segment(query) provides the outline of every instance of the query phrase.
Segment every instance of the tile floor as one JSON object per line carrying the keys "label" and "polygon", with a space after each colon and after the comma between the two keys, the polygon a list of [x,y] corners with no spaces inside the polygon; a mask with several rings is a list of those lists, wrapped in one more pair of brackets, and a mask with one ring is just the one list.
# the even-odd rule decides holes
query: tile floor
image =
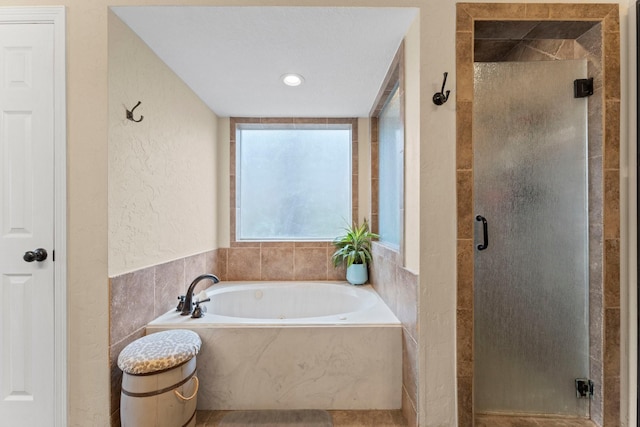
{"label": "tile floor", "polygon": [[[367,427],[371,426],[390,427],[407,427],[408,425],[400,410],[394,411],[380,410],[378,411],[328,411],[332,416],[334,427]],[[219,422],[228,411],[197,411],[196,418],[196,427],[217,427]]]}
{"label": "tile floor", "polygon": [[[407,423],[400,411],[384,411],[328,411],[332,416],[334,427],[408,427]],[[589,420],[566,418],[528,417],[521,417],[478,415],[475,419],[475,427],[597,427]],[[196,420],[196,427],[217,427],[219,422],[228,411],[197,411]]]}
{"label": "tile floor", "polygon": [[534,417],[520,417],[500,416],[478,415],[475,418],[475,427],[596,427],[596,425],[589,420],[584,419],[566,418]]}

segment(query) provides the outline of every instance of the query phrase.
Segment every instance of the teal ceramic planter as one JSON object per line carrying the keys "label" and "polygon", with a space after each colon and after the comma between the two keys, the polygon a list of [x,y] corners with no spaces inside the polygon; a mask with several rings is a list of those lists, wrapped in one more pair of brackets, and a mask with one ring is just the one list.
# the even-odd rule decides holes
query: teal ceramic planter
{"label": "teal ceramic planter", "polygon": [[368,273],[367,264],[352,264],[351,266],[347,267],[346,276],[348,282],[354,285],[361,285],[367,282],[368,278]]}

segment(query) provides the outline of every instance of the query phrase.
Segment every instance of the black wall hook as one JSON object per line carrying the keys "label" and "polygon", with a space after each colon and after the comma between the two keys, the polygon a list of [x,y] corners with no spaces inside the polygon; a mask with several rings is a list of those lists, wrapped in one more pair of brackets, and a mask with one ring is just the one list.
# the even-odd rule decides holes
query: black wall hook
{"label": "black wall hook", "polygon": [[444,78],[441,91],[434,94],[433,99],[434,104],[439,105],[439,106],[444,104],[448,99],[451,90],[447,90],[446,93],[444,91],[448,74],[447,72],[444,72]]}
{"label": "black wall hook", "polygon": [[139,102],[133,107],[131,111],[127,110],[126,113],[126,118],[134,122],[140,122],[143,120],[144,116],[142,116],[141,114],[140,119],[136,120],[133,118],[133,112],[141,103],[141,101],[137,101]]}

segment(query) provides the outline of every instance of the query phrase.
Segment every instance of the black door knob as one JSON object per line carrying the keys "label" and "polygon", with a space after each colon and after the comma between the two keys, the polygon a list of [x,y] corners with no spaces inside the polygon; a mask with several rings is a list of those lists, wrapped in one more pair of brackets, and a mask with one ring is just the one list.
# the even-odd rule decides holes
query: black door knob
{"label": "black door knob", "polygon": [[23,259],[27,262],[31,262],[35,261],[40,262],[46,260],[48,255],[46,250],[42,248],[39,248],[34,251],[28,251],[24,254]]}

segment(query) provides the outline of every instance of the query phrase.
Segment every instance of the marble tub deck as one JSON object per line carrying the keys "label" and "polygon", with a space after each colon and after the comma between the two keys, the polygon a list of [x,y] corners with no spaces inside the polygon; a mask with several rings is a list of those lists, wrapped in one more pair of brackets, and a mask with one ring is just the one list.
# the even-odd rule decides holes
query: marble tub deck
{"label": "marble tub deck", "polygon": [[[393,410],[402,406],[402,330],[400,325],[347,325],[277,327],[267,326],[210,327],[192,328],[202,339],[202,346],[197,358],[198,376],[201,380],[198,395],[197,409],[211,411],[258,408],[283,409],[364,410]],[[147,333],[170,329],[161,325],[148,324]]]}

